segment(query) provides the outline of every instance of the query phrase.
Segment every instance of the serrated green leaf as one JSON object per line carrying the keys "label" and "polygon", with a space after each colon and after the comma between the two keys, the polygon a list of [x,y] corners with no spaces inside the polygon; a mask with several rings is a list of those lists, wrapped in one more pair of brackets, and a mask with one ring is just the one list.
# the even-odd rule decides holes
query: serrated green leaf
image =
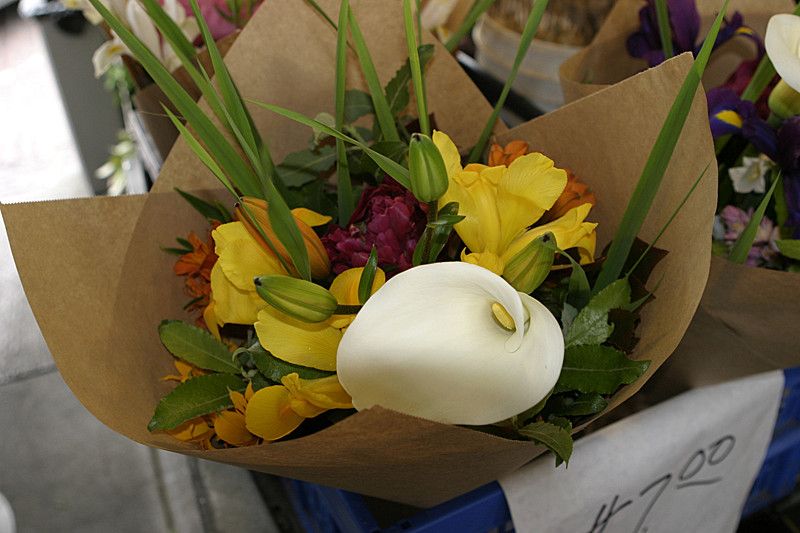
{"label": "serrated green leaf", "polygon": [[208,220],[216,220],[224,223],[232,220],[231,214],[218,203],[212,204],[200,198],[182,190],[175,188],[174,190],[182,196],[196,210]]}
{"label": "serrated green leaf", "polygon": [[[404,64],[386,86],[385,90],[386,98],[389,104],[393,116],[397,116],[410,104],[410,96],[409,85],[412,80],[411,67],[408,58]],[[430,44],[419,46],[418,53],[422,70],[424,70],[428,62],[434,56],[434,46]]]}
{"label": "serrated green leaf", "polygon": [[555,453],[557,464],[561,461],[568,462],[573,449],[573,440],[570,432],[559,426],[548,422],[536,422],[520,428],[519,433],[523,436],[537,443],[545,446]]}
{"label": "serrated green leaf", "polygon": [[575,397],[560,395],[555,395],[547,405],[547,411],[553,416],[559,417],[570,416],[583,416],[596,414],[604,410],[607,405],[607,401],[598,393],[583,393]]}
{"label": "serrated green leaf", "polygon": [[329,376],[334,373],[293,364],[282,360],[275,357],[258,344],[242,349],[248,352],[252,358],[258,369],[265,378],[279,384],[281,379],[285,375],[296,372],[301,379],[315,379]]}
{"label": "serrated green leaf", "polygon": [[328,145],[321,145],[315,150],[305,149],[289,154],[277,168],[277,172],[288,187],[300,187],[318,178],[320,174],[331,169],[336,161],[336,147]]}
{"label": "serrated green leaf", "polygon": [[374,114],[374,109],[370,95],[364,91],[353,89],[345,91],[344,104],[344,121],[351,124],[363,116]]}
{"label": "serrated green leaf", "polygon": [[623,308],[630,303],[630,285],[627,279],[623,278],[618,280],[611,284],[594,296],[584,308],[575,317],[565,335],[565,347],[580,345],[596,345],[606,341],[613,331],[613,327],[608,321],[608,313],[613,308]]}
{"label": "serrated green leaf", "polygon": [[237,376],[230,374],[220,373],[198,376],[187,380],[179,385],[158,403],[153,416],[147,426],[150,431],[173,429],[183,423],[196,417],[234,407],[229,394],[231,390],[243,392],[246,388],[247,383]]}
{"label": "serrated green leaf", "polygon": [[792,259],[800,260],[800,240],[776,240],[775,242],[781,254]]}
{"label": "serrated green leaf", "polygon": [[207,331],[201,328],[175,320],[163,322],[159,325],[158,330],[161,341],[170,353],[195,365],[202,369],[225,373],[240,373],[241,367],[233,360],[233,355],[229,348]]}
{"label": "serrated green leaf", "polygon": [[624,353],[609,346],[588,345],[570,347],[565,351],[562,369],[557,386],[558,390],[577,390],[582,393],[612,394],[622,385],[631,383],[643,374],[649,366],[650,361],[635,361],[628,358]]}

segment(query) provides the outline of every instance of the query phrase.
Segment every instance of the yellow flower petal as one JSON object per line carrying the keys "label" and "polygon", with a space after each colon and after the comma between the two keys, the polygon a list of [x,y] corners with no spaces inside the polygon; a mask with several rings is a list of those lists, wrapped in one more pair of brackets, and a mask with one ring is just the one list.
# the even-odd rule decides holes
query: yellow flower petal
{"label": "yellow flower petal", "polygon": [[222,267],[218,261],[211,270],[211,285],[214,302],[213,313],[217,324],[233,323],[238,324],[252,324],[256,321],[258,313],[260,307],[266,306],[266,302],[260,301],[256,293],[242,290],[231,283],[225,275]]}
{"label": "yellow flower petal", "polygon": [[[496,199],[496,191],[494,185],[482,175],[475,172],[463,171],[452,176],[449,189],[442,199],[442,203],[459,202],[459,214],[467,217],[453,227],[471,252],[482,252],[486,250],[496,251],[500,243],[501,233],[500,216]],[[486,175],[491,176],[494,171]]]}
{"label": "yellow flower petal", "polygon": [[333,372],[336,368],[336,354],[342,334],[339,330],[324,323],[307,323],[292,318],[276,310],[270,306],[266,306],[258,314],[258,319],[255,323],[255,329],[261,345],[275,357],[291,363]]}
{"label": "yellow flower petal", "polygon": [[240,290],[254,292],[255,288],[253,280],[256,276],[267,274],[284,274],[285,272],[278,259],[273,255],[266,252],[250,234],[242,222],[232,222],[217,227],[212,234],[216,245],[215,250],[219,258],[217,263],[223,271],[227,279]]}
{"label": "yellow flower petal", "polygon": [[[363,271],[362,267],[348,269],[338,275],[333,281],[329,290],[334,296],[340,305],[358,305],[361,303],[358,298],[358,288]],[[327,320],[327,324],[336,328],[341,329],[349,325],[355,317],[354,313],[353,315],[334,315]],[[374,294],[386,281],[385,273],[381,269],[377,269],[370,294]]]}
{"label": "yellow flower petal", "polygon": [[214,429],[218,437],[229,444],[236,446],[240,446],[248,443],[254,440],[254,435],[247,430],[245,423],[245,414],[233,411],[228,410],[219,412],[215,420]]}
{"label": "yellow flower petal", "polygon": [[297,398],[302,398],[315,405],[325,409],[348,409],[352,408],[352,401],[350,397],[340,384],[336,375],[310,380],[301,379],[297,373],[293,373],[285,376],[281,379],[281,383]]}
{"label": "yellow flower petal", "polygon": [[432,140],[439,150],[444,161],[447,171],[448,177],[452,177],[456,173],[462,171],[460,155],[455,145],[449,137],[444,133],[440,131],[434,131],[432,135]]}
{"label": "yellow flower petal", "polygon": [[300,207],[290,210],[293,216],[311,227],[321,226],[331,221],[332,217],[321,214],[309,209]]}
{"label": "yellow flower petal", "polygon": [[581,262],[592,262],[595,250],[596,238],[594,231],[597,224],[583,221],[591,209],[591,204],[583,204],[570,210],[563,216],[549,223],[532,228],[519,237],[506,249],[501,258],[504,262],[508,261],[530,242],[537,237],[551,231],[556,239],[557,246],[564,250],[572,248],[578,248],[581,258]]}
{"label": "yellow flower petal", "polygon": [[258,389],[250,400],[245,418],[248,431],[266,440],[275,440],[287,435],[295,429],[304,421],[305,417],[298,415],[290,406],[292,395],[286,387],[278,385]]}
{"label": "yellow flower petal", "polygon": [[521,157],[512,162],[498,182],[497,193],[497,209],[500,215],[502,231],[503,233],[499,248],[494,250],[500,253],[523,230],[537,221],[556,201],[567,184],[566,171],[554,167],[553,161],[541,154],[533,153]]}

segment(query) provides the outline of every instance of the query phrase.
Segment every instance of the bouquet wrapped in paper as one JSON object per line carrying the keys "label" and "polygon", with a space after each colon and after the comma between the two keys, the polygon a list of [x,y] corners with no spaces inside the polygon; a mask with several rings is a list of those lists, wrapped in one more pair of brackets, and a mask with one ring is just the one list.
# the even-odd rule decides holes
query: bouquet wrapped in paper
{"label": "bouquet wrapped in paper", "polygon": [[[450,55],[427,35],[434,51],[425,71],[427,101],[407,109],[427,108],[436,128],[432,144],[416,133],[408,143],[407,172],[377,155],[375,160],[408,181],[409,190],[385,201],[402,210],[409,206],[427,213],[419,227],[432,235],[455,226],[455,233],[439,244],[444,261],[425,246],[389,244],[401,219],[390,220],[375,248],[399,248],[393,264],[354,247],[367,225],[337,224],[348,233],[344,238],[329,228],[322,242],[313,229],[301,229],[301,246],[310,256],[310,275],[275,248],[269,261],[284,264],[293,275],[248,277],[245,246],[249,213],[213,230],[218,268],[209,275],[253,284],[243,295],[215,289],[202,317],[210,331],[231,324],[229,301],[258,305],[257,323],[244,321],[246,342],[227,352],[231,337],[199,329],[188,335],[167,318],[189,322],[182,280],[171,275],[176,261],[162,250],[178,236],[207,234],[210,222],[194,206],[222,206],[232,200],[213,172],[216,162],[198,157],[198,142],[178,140],[150,194],[3,206],[3,217],[25,290],[48,345],[67,384],[89,411],[115,431],[146,445],[260,471],[310,481],[417,506],[432,506],[507,474],[556,445],[539,428],[559,437],[583,426],[588,417],[544,416],[542,408],[550,398],[565,399],[564,375],[578,369],[561,367],[562,358],[585,351],[609,352],[609,312],[617,310],[615,343],[631,349],[623,358],[636,375],[616,380],[591,411],[574,404],[545,407],[550,413],[610,411],[637,392],[674,351],[689,324],[707,280],[716,180],[703,91],[688,91],[689,113],[662,184],[637,236],[667,252],[658,262],[646,261],[659,288],[634,301],[626,275],[608,285],[626,293],[603,303],[587,293],[576,317],[563,310],[559,320],[529,295],[532,272],[547,278],[547,294],[557,295],[557,287],[580,286],[581,265],[593,279],[591,251],[600,257],[617,230],[665,120],[693,64],[687,54],[510,131],[495,125],[500,162],[462,167],[459,154],[475,146],[493,111]],[[287,117],[338,115],[334,88],[342,56],[356,57],[329,20],[303,1],[265,3],[234,42],[224,61],[238,92],[250,102],[250,115],[275,161],[293,162],[292,155],[307,148],[313,132]],[[519,246],[531,252],[509,253],[519,241],[499,243],[472,224],[480,239],[460,227],[487,199],[466,189],[478,179],[496,184],[503,217],[523,212],[524,219],[511,237],[531,236],[526,216],[550,210],[567,184],[566,167],[594,192],[590,221],[569,225],[575,231],[559,233],[558,219],[540,226],[551,231]],[[353,2],[350,21],[358,54],[361,30],[382,87],[413,63],[400,5]],[[203,446],[170,432],[159,408],[185,384],[219,376],[228,384],[215,420],[216,445]],[[561,183],[545,203],[516,210],[513,185],[528,189],[540,171]],[[334,337],[334,359],[306,357],[317,344],[284,356],[284,347],[312,330],[316,339]],[[264,378],[267,352],[298,370]],[[233,447],[222,442],[239,420],[254,440]],[[369,84],[353,60],[346,63],[348,89],[363,89]],[[533,152],[507,164],[512,140],[526,142]],[[269,241],[280,231],[271,218],[257,234]],[[339,277],[355,270],[355,283],[344,293],[337,288]],[[256,212],[260,202],[241,196],[238,210]],[[312,226],[320,221],[304,207],[294,216]],[[547,243],[553,237],[564,247],[573,235],[574,256]],[[340,12],[338,2],[320,2],[327,14]],[[192,353],[193,363],[175,369],[183,352]],[[321,120],[313,122],[319,130],[343,137]],[[201,106],[210,116],[212,103],[202,98]],[[201,272],[207,252],[194,263]],[[194,358],[200,345],[208,359]],[[381,186],[400,188],[386,177]],[[336,272],[337,261],[353,263]],[[520,360],[519,354],[545,354]]]}
{"label": "bouquet wrapped in paper", "polygon": [[[668,365],[672,384],[653,393],[655,399],[690,388],[800,364],[795,352],[794,317],[800,311],[796,273],[796,220],[792,212],[796,199],[792,143],[800,140],[793,128],[795,111],[785,111],[781,117],[771,112],[768,98],[784,72],[797,68],[791,63],[782,70],[779,63],[787,60],[778,55],[773,69],[767,58],[778,52],[763,44],[770,32],[791,49],[791,27],[779,38],[777,30],[768,30],[768,22],[777,15],[790,18],[796,3],[778,0],[765,2],[731,1],[727,7],[728,40],[716,46],[702,81],[708,94],[710,128],[715,137],[720,180],[710,279],[693,321],[681,345]],[[652,2],[622,1],[616,5],[594,42],[579,54],[565,62],[560,71],[562,86],[567,102],[613,85],[663,60]],[[721,9],[721,2],[699,0],[695,3],[668,3],[674,48],[694,50],[697,38]],[[752,219],[752,245],[733,258],[732,247]]]}

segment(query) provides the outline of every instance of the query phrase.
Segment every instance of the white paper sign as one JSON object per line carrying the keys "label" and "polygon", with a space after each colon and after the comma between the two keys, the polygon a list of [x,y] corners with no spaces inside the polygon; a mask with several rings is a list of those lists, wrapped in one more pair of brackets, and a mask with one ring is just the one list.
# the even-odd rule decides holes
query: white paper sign
{"label": "white paper sign", "polygon": [[784,384],[783,372],[774,371],[714,386],[695,389],[631,416],[578,440],[568,467],[555,468],[552,455],[544,456],[500,481],[510,508],[516,533],[666,533],[683,532],[728,533],[735,531],[744,504],[770,443]]}

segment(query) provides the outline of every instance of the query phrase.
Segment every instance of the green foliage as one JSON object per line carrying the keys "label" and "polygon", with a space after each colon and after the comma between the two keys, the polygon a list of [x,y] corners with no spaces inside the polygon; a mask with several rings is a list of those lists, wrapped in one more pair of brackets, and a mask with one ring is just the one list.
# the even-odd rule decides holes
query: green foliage
{"label": "green foliage", "polygon": [[568,462],[571,456],[573,448],[573,441],[569,430],[559,425],[548,422],[536,422],[524,426],[518,430],[521,435],[537,443],[545,446],[556,454],[556,466],[564,462]]}
{"label": "green foliage", "polygon": [[624,353],[609,346],[595,345],[572,346],[565,350],[563,367],[556,387],[556,391],[575,390],[585,393],[613,394],[622,385],[631,383],[643,374],[649,366],[650,361],[635,361],[628,358]]}
{"label": "green foliage", "polygon": [[301,379],[315,379],[329,376],[334,373],[289,363],[275,357],[257,343],[246,348],[241,348],[236,351],[237,356],[244,353],[250,356],[261,374],[268,380],[275,383],[280,383],[281,378],[292,373],[297,373]]}
{"label": "green foliage", "polygon": [[185,422],[197,417],[233,407],[229,392],[233,391],[244,392],[247,384],[240,378],[231,374],[218,373],[199,376],[189,379],[179,385],[158,403],[153,416],[148,425],[150,431],[173,429]]}
{"label": "green foliage", "polygon": [[800,260],[800,240],[777,240],[775,242],[781,254],[789,258],[793,259]]}
{"label": "green foliage", "polygon": [[594,296],[572,321],[570,326],[565,335],[565,344],[567,348],[578,345],[600,344],[606,341],[613,331],[613,327],[608,321],[609,311],[614,308],[623,308],[630,303],[630,286],[628,280],[624,278],[614,282]]}
{"label": "green foliage", "polygon": [[321,173],[327,172],[333,167],[337,160],[336,147],[329,145],[321,145],[314,149],[305,149],[289,154],[276,168],[277,173],[288,187],[300,187],[317,179]]}
{"label": "green foliage", "polygon": [[225,206],[218,202],[212,204],[204,200],[185,191],[175,188],[174,190],[177,192],[188,202],[202,215],[209,221],[218,221],[222,223],[232,222],[233,217]]}
{"label": "green foliage", "polygon": [[218,340],[208,331],[192,325],[175,320],[165,320],[159,326],[158,330],[161,341],[171,354],[203,369],[218,372],[235,374],[241,372],[241,367],[236,363],[228,346]]}

